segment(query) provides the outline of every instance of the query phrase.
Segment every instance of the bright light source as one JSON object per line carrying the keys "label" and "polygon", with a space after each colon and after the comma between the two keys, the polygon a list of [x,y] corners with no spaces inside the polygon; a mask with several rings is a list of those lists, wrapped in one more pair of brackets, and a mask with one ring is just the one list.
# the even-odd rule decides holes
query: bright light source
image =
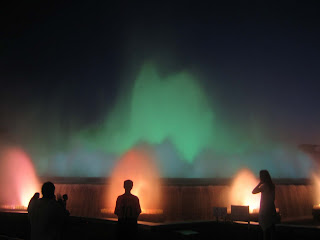
{"label": "bright light source", "polygon": [[259,181],[252,172],[248,169],[244,168],[239,171],[235,176],[231,186],[230,196],[230,201],[231,205],[238,205],[249,206],[249,209],[250,213],[259,212],[260,204],[260,194],[252,194],[252,191],[256,186],[259,182]]}

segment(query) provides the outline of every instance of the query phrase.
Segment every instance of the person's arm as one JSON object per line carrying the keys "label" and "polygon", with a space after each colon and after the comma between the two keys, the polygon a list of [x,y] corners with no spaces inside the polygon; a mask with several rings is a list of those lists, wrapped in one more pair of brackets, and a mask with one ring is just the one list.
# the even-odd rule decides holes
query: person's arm
{"label": "person's arm", "polygon": [[256,194],[261,192],[261,188],[260,188],[262,184],[262,182],[258,182],[260,183],[253,189],[252,194]]}
{"label": "person's arm", "polygon": [[118,196],[116,203],[116,205],[114,213],[115,214],[118,216],[120,211],[120,201]]}
{"label": "person's arm", "polygon": [[140,215],[141,211],[140,203],[138,197],[137,200],[137,211],[138,217]]}

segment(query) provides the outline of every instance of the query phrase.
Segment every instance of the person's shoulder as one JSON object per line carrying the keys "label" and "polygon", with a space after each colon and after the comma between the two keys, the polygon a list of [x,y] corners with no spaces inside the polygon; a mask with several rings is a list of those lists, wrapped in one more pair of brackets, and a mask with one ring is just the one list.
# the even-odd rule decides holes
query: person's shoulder
{"label": "person's shoulder", "polygon": [[46,207],[50,205],[50,200],[45,198],[40,198],[35,200],[30,204],[29,208],[32,209],[43,209],[48,208]]}
{"label": "person's shoulder", "polygon": [[35,203],[39,205],[47,204],[49,201],[49,199],[44,198],[40,198],[36,200]]}
{"label": "person's shoulder", "polygon": [[134,200],[139,200],[139,198],[135,195],[131,194],[131,198],[136,199]]}
{"label": "person's shoulder", "polygon": [[58,203],[59,202],[54,199],[49,199],[47,203],[48,205],[49,206],[54,209],[63,209],[62,205]]}
{"label": "person's shoulder", "polygon": [[120,200],[124,198],[125,196],[125,194],[121,194],[123,195],[119,195],[117,198],[117,200]]}

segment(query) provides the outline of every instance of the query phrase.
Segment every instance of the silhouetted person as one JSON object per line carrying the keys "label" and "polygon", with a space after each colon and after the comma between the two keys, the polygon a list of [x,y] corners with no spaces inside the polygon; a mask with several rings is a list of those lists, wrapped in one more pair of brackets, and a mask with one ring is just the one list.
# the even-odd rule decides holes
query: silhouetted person
{"label": "silhouetted person", "polygon": [[63,207],[56,201],[54,193],[56,188],[52,182],[45,182],[42,187],[42,193],[43,197],[38,199],[31,199],[28,208],[28,216],[30,221],[31,229],[31,240],[60,240],[62,237],[62,227],[65,221],[67,216],[65,211]]}
{"label": "silhouetted person", "polygon": [[66,209],[66,201],[68,200],[68,196],[69,195],[65,194],[61,197],[63,198],[64,206]]}
{"label": "silhouetted person", "polygon": [[125,194],[118,196],[114,213],[118,216],[117,237],[120,239],[126,239],[135,237],[137,233],[137,220],[141,212],[139,200],[137,196],[131,194],[131,190],[133,186],[133,182],[130,180],[125,180],[124,183]]}
{"label": "silhouetted person", "polygon": [[259,225],[262,227],[264,239],[273,239],[275,230],[276,216],[276,210],[274,202],[275,200],[275,186],[272,181],[269,172],[266,170],[261,170],[260,173],[260,181],[258,185],[253,189],[252,194],[256,194],[261,192],[260,206],[259,215]]}
{"label": "silhouetted person", "polygon": [[70,214],[66,207],[66,203],[68,199],[68,195],[66,194],[64,194],[61,198],[61,196],[59,193],[57,196],[57,202],[62,206],[66,213],[66,215],[70,215]]}
{"label": "silhouetted person", "polygon": [[38,192],[36,192],[30,200],[28,205],[28,209],[27,209],[29,213],[29,209],[32,208],[33,204],[37,201],[35,200],[38,200],[40,196],[40,193]]}

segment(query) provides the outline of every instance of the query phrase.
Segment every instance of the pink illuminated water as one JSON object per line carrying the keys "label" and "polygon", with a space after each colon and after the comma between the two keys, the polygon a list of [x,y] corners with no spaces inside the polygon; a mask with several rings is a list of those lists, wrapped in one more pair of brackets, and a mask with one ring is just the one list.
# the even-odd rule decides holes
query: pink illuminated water
{"label": "pink illuminated water", "polygon": [[17,147],[2,147],[0,150],[0,187],[1,191],[0,200],[0,205],[9,208],[24,208],[28,206],[29,201],[35,192],[40,192],[40,185],[30,157],[21,149]]}

